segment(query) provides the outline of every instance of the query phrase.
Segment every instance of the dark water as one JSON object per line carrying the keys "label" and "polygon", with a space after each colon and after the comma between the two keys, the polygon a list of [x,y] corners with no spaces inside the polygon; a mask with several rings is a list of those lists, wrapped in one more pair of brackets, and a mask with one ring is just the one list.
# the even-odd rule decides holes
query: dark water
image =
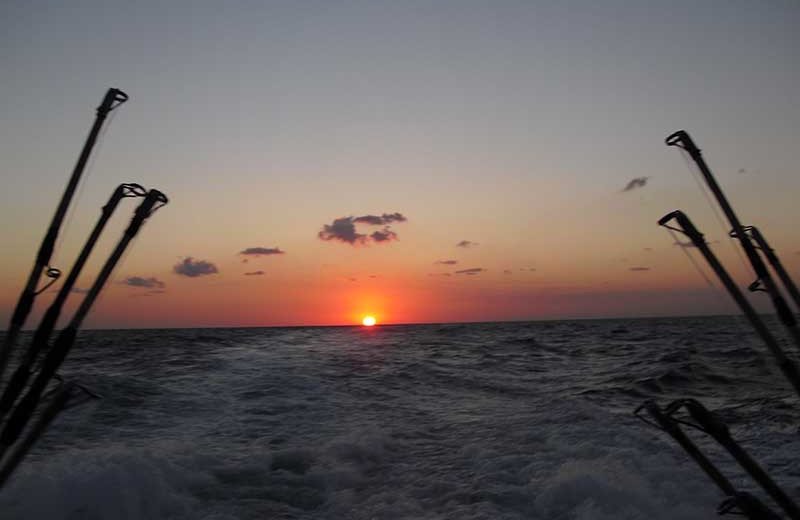
{"label": "dark water", "polygon": [[[93,388],[103,400],[64,412],[0,496],[2,518],[95,519],[278,519],[311,518],[378,519],[712,519],[721,495],[667,436],[635,420],[630,412],[647,398],[664,404],[678,397],[696,397],[721,414],[737,439],[795,496],[800,497],[800,467],[798,463],[800,407],[768,355],[740,317],[716,318],[659,319],[321,328],[86,331],[62,370],[65,376]],[[716,445],[698,438],[738,487],[759,492]]]}

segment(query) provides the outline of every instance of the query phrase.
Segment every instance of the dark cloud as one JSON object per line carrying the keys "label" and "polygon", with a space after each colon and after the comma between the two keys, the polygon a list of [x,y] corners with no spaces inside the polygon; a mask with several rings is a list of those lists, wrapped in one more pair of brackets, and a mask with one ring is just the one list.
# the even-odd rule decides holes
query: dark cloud
{"label": "dark cloud", "polygon": [[456,247],[467,248],[473,247],[478,245],[478,243],[467,240],[462,240],[456,244]]}
{"label": "dark cloud", "polygon": [[512,274],[512,270],[508,269],[506,269],[502,272],[507,275],[508,275]]}
{"label": "dark cloud", "polygon": [[672,244],[678,247],[685,248],[695,248],[696,246],[691,242],[685,242],[677,241]]}
{"label": "dark cloud", "polygon": [[393,231],[387,227],[382,230],[373,232],[370,236],[374,242],[379,243],[395,240],[397,240],[397,234]]}
{"label": "dark cloud", "polygon": [[653,250],[654,249],[650,247],[646,247],[642,249],[647,252],[652,252]]}
{"label": "dark cloud", "polygon": [[649,177],[637,177],[630,180],[626,186],[620,191],[625,192],[630,191],[641,188],[645,187],[647,183]]}
{"label": "dark cloud", "polygon": [[137,276],[131,276],[124,279],[121,283],[132,287],[155,288],[162,289],[166,287],[165,282],[161,281],[154,277],[146,278],[141,277]]}
{"label": "dark cloud", "polygon": [[244,250],[239,253],[241,255],[251,255],[255,256],[268,255],[278,255],[285,254],[285,252],[276,247],[275,248],[255,247],[251,247]]}
{"label": "dark cloud", "polygon": [[449,260],[441,260],[434,262],[435,264],[448,265],[454,265],[458,264],[458,261],[456,260],[451,259]]}
{"label": "dark cloud", "polygon": [[357,278],[353,277],[348,277],[347,280],[351,282],[357,282]]}
{"label": "dark cloud", "polygon": [[[400,213],[384,214],[380,216],[371,215],[343,217],[336,219],[330,224],[326,224],[318,234],[318,238],[324,241],[338,241],[354,245],[364,245],[371,241],[378,244],[390,242],[398,239],[397,234],[387,225],[396,222],[404,222],[408,219]],[[384,225],[384,228],[367,235],[356,230],[356,223],[371,225]]]}
{"label": "dark cloud", "polygon": [[260,276],[265,274],[266,273],[262,270],[256,270],[258,271],[246,272],[243,274],[246,276]]}
{"label": "dark cloud", "polygon": [[376,275],[369,275],[369,278],[374,279],[379,277]]}
{"label": "dark cloud", "polygon": [[390,214],[385,213],[380,216],[368,215],[353,218],[353,223],[363,223],[371,225],[386,225],[395,222],[406,222],[407,218],[398,212]]}
{"label": "dark cloud", "polygon": [[452,275],[449,273],[429,273],[428,276],[441,277],[449,277]]}
{"label": "dark cloud", "polygon": [[173,267],[173,273],[189,277],[196,277],[218,273],[219,272],[216,266],[212,263],[202,260],[195,260],[191,257],[187,257]]}
{"label": "dark cloud", "polygon": [[741,168],[737,170],[739,174],[743,174],[747,173],[747,170],[745,168]]}
{"label": "dark cloud", "polygon": [[479,268],[472,268],[461,270],[455,271],[455,275],[456,274],[475,275],[486,271],[488,270],[483,268],[477,267]]}
{"label": "dark cloud", "polygon": [[88,294],[89,290],[87,289],[83,289],[75,287],[74,286],[71,290],[72,293],[81,294]]}
{"label": "dark cloud", "polygon": [[342,217],[344,218],[335,219],[331,225],[324,225],[322,230],[318,233],[318,237],[322,240],[327,241],[335,240],[351,244],[351,245],[362,244],[366,242],[368,236],[356,232],[352,217]]}
{"label": "dark cloud", "polygon": [[534,268],[520,268],[519,270],[523,272],[534,272],[538,269]]}
{"label": "dark cloud", "polygon": [[652,269],[649,267],[637,266],[635,267],[631,267],[630,266],[629,271],[638,272],[642,272],[649,271]]}

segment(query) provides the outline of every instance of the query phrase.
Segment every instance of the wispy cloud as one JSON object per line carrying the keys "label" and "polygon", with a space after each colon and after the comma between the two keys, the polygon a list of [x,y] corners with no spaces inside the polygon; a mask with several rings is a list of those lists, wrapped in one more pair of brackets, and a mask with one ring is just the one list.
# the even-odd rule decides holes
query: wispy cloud
{"label": "wispy cloud", "polygon": [[[375,215],[367,215],[356,217],[343,217],[335,219],[331,224],[326,224],[318,234],[318,238],[324,241],[337,241],[354,245],[364,245],[371,241],[379,244],[397,240],[397,234],[387,224],[407,221],[405,215],[397,213],[385,213],[379,216]],[[370,225],[384,225],[382,230],[375,231],[370,234],[360,233],[356,230],[356,223]]]}
{"label": "wispy cloud", "polygon": [[243,274],[246,276],[260,276],[265,274],[266,273],[262,270],[256,270],[258,271],[246,272]]}
{"label": "wispy cloud", "polygon": [[508,275],[512,274],[512,270],[508,269],[504,269],[503,273],[506,275]]}
{"label": "wispy cloud", "polygon": [[630,180],[627,184],[620,192],[626,192],[645,187],[649,178],[650,177],[637,177]]}
{"label": "wispy cloud", "polygon": [[478,243],[467,240],[462,240],[456,244],[456,247],[467,248],[473,247],[478,245]]}
{"label": "wispy cloud", "polygon": [[638,272],[644,272],[649,271],[652,269],[650,267],[638,266],[634,266],[636,267],[631,267],[630,266],[629,271]]}
{"label": "wispy cloud", "polygon": [[173,272],[176,274],[186,276],[191,278],[218,273],[219,272],[216,266],[212,263],[202,260],[195,260],[191,257],[187,257],[173,267]]}
{"label": "wispy cloud", "polygon": [[131,276],[124,279],[121,283],[130,287],[153,288],[162,289],[166,287],[166,283],[157,279],[158,278],[152,277],[146,278],[138,276]]}
{"label": "wispy cloud", "polygon": [[395,240],[397,240],[397,234],[393,231],[387,227],[382,230],[373,232],[370,236],[374,242],[380,243]]}
{"label": "wispy cloud", "polygon": [[654,249],[650,247],[646,247],[642,249],[647,252],[652,252],[653,250]]}
{"label": "wispy cloud", "polygon": [[455,271],[455,274],[474,275],[487,271],[488,270],[483,268],[480,267],[476,268],[472,268]]}
{"label": "wispy cloud", "polygon": [[429,273],[428,276],[437,277],[449,277],[452,275],[449,273]]}
{"label": "wispy cloud", "polygon": [[458,261],[453,259],[449,259],[451,260],[439,260],[435,262],[433,263],[435,264],[448,265],[454,265],[458,264]]}
{"label": "wispy cloud", "polygon": [[277,247],[273,248],[257,247],[251,247],[239,252],[240,255],[250,255],[254,256],[271,255],[281,255],[286,252]]}
{"label": "wispy cloud", "polygon": [[371,225],[386,225],[395,222],[406,222],[407,218],[399,212],[389,214],[385,213],[380,216],[370,215],[366,215],[353,218],[353,223],[365,223]]}

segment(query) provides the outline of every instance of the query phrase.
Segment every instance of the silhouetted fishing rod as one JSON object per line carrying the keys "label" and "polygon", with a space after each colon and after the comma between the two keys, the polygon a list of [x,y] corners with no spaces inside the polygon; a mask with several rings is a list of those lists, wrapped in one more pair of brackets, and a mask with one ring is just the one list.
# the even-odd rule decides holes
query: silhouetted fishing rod
{"label": "silhouetted fishing rod", "polygon": [[0,436],[0,458],[17,439],[32,415],[47,385],[61,365],[75,342],[78,330],[115,266],[130,242],[138,232],[145,220],[157,210],[168,202],[167,196],[154,189],[149,191],[142,202],[136,210],[130,223],[116,247],[107,260],[69,324],[61,331],[45,357],[41,368],[27,392],[12,412]]}
{"label": "silhouetted fishing rod", "polygon": [[[717,510],[719,514],[731,512],[733,506],[738,507],[746,517],[752,520],[780,520],[779,516],[773,512],[758,499],[749,493],[738,491],[686,434],[681,428],[679,424],[687,424],[672,417],[676,410],[670,407],[663,410],[653,401],[647,401],[634,411],[634,415],[647,424],[663,431],[671,436],[698,465],[726,496],[731,497],[721,503]],[[644,409],[655,422],[648,420],[640,414]]]}
{"label": "silhouetted fishing rod", "polygon": [[696,399],[682,399],[671,403],[666,409],[668,414],[673,414],[683,407],[697,424],[693,426],[707,434],[713,438],[728,451],[739,464],[770,496],[792,520],[800,520],[800,509],[790,497],[783,491],[748,453],[731,437],[728,427],[718,419]]}
{"label": "silhouetted fishing rod", "polygon": [[32,369],[39,353],[45,348],[56,325],[63,306],[106,224],[123,198],[132,197],[146,197],[147,191],[143,187],[137,184],[128,183],[119,185],[114,191],[106,204],[101,210],[101,214],[70,272],[60,289],[56,297],[47,310],[35,332],[30,345],[22,361],[14,373],[0,398],[0,420],[5,416],[21,393],[31,374]]}
{"label": "silhouetted fishing rod", "polygon": [[[689,238],[694,246],[699,250],[742,311],[769,349],[781,370],[800,397],[800,372],[794,362],[788,358],[774,337],[758,315],[755,310],[708,246],[702,235],[687,216],[682,211],[674,211],[659,219],[658,224],[671,230],[683,233]],[[672,220],[676,221],[679,227],[673,227],[667,224]]]}
{"label": "silhouetted fishing rod", "polygon": [[681,130],[667,137],[665,141],[668,146],[676,146],[686,151],[694,160],[732,227],[731,236],[738,239],[746,255],[756,274],[757,279],[749,286],[751,291],[761,290],[761,283],[772,301],[778,316],[791,335],[796,344],[800,349],[800,332],[797,326],[797,321],[766,267],[725,196],[716,182],[699,149],[686,131]]}
{"label": "silhouetted fishing rod", "polygon": [[755,226],[745,226],[744,230],[756,243],[758,248],[767,259],[770,265],[781,280],[786,290],[794,301],[796,306],[800,311],[800,292],[789,275],[784,268],[777,255],[760,232]]}
{"label": "silhouetted fishing rod", "polygon": [[[2,381],[11,351],[13,347],[17,336],[30,312],[35,297],[38,293],[36,289],[42,273],[49,264],[58,234],[67,210],[106,116],[117,107],[128,100],[128,96],[120,90],[112,88],[107,91],[101,104],[97,109],[95,120],[48,229],[37,254],[32,271],[19,299],[10,321],[3,344],[0,348],[0,381]],[[61,273],[57,270],[48,270],[48,276],[55,279]]]}
{"label": "silhouetted fishing rod", "polygon": [[65,409],[73,390],[77,385],[71,383],[67,383],[57,390],[55,394],[43,411],[34,425],[30,428],[28,433],[23,440],[20,441],[12,452],[6,458],[2,459],[3,464],[0,467],[0,489],[4,486],[8,479],[16,468],[22,461],[33,445],[47,428],[52,421],[57,417],[59,413]]}

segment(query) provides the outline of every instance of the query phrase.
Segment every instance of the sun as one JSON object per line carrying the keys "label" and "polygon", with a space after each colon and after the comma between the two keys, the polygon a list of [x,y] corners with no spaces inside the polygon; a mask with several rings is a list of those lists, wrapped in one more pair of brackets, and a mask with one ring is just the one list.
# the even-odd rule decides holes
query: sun
{"label": "sun", "polygon": [[362,321],[362,325],[369,327],[373,326],[377,323],[375,317],[371,316],[365,316]]}

